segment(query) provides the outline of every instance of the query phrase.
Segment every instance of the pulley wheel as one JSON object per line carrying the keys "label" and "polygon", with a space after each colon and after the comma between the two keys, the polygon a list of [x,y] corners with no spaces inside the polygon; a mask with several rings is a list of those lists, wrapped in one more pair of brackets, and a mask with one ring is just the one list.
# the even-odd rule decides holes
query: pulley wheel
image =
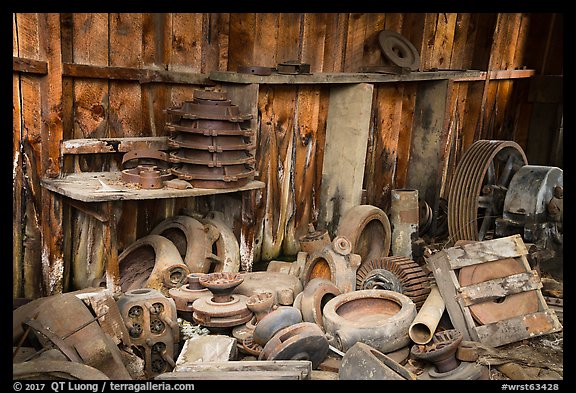
{"label": "pulley wheel", "polygon": [[518,169],[527,164],[527,159],[522,149],[517,143],[510,141],[486,140],[479,140],[472,144],[463,156],[457,166],[449,188],[448,199],[448,227],[451,240],[484,240],[486,236],[494,226],[495,218],[502,215],[504,199],[508,186],[513,176]]}
{"label": "pulley wheel", "polygon": [[408,68],[413,71],[417,70],[420,64],[420,58],[417,50],[412,43],[400,34],[392,31],[382,30],[379,34],[378,38],[381,49],[384,55],[389,61],[398,66],[404,68]]}
{"label": "pulley wheel", "polygon": [[[494,301],[488,301],[471,305],[468,307],[473,318],[480,324],[489,324],[507,319],[537,312],[539,309],[538,297],[536,291],[527,291],[509,295]],[[462,287],[469,286],[486,281],[506,277],[511,275],[526,272],[520,261],[512,258],[511,258],[462,267],[459,271],[458,280]]]}

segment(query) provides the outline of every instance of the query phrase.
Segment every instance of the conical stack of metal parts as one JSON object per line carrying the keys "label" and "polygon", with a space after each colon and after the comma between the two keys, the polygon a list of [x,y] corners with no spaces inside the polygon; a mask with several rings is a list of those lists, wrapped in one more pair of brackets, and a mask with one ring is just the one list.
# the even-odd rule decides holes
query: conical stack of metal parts
{"label": "conical stack of metal parts", "polygon": [[254,156],[250,153],[255,149],[249,138],[253,135],[253,130],[241,128],[241,123],[252,118],[249,114],[241,114],[238,106],[231,103],[226,92],[206,89],[194,91],[193,100],[184,102],[181,107],[167,108],[166,113],[172,117],[172,121],[166,124],[166,130],[172,134],[169,140],[169,146],[174,149],[168,156],[172,164],[171,171],[178,178],[189,181],[195,188],[215,188],[219,189],[240,187],[248,183],[254,175]]}

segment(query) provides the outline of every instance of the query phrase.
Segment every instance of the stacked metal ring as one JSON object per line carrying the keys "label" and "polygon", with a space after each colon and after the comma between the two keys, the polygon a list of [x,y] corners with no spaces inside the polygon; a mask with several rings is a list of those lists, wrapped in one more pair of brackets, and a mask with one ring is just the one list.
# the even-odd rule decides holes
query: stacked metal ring
{"label": "stacked metal ring", "polygon": [[169,159],[172,164],[171,173],[181,179],[189,181],[194,187],[203,188],[230,188],[239,187],[247,184],[254,172],[255,159],[251,152],[256,147],[249,141],[254,131],[241,128],[241,122],[251,119],[251,115],[241,115],[238,106],[232,104],[225,92],[209,90],[194,90],[193,101],[185,101],[181,106],[167,109],[166,113],[172,116],[172,121],[166,124],[165,129],[172,134],[168,143],[173,150],[169,155]]}

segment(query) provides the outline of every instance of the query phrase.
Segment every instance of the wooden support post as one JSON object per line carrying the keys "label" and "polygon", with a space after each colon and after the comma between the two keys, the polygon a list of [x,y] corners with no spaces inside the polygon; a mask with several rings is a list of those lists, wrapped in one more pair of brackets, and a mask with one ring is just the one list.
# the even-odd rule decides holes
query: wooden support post
{"label": "wooden support post", "polygon": [[114,294],[121,294],[119,265],[118,256],[117,240],[116,225],[116,220],[114,212],[116,209],[116,204],[122,203],[118,201],[109,201],[105,203],[105,208],[108,219],[104,226],[104,258],[106,262],[106,288],[111,289]]}
{"label": "wooden support post", "polygon": [[332,237],[335,233],[340,217],[350,208],[360,204],[361,200],[366,153],[370,122],[373,84],[361,83],[342,87],[338,86],[331,87],[326,129],[326,138],[320,194],[319,226],[326,229]]}
{"label": "wooden support post", "polygon": [[442,182],[442,175],[445,157],[445,147],[447,142],[449,119],[450,95],[453,91],[451,80],[423,82],[418,86],[414,113],[410,159],[408,166],[407,188],[418,190],[420,198],[428,203],[434,209],[432,234],[434,235],[440,189]]}

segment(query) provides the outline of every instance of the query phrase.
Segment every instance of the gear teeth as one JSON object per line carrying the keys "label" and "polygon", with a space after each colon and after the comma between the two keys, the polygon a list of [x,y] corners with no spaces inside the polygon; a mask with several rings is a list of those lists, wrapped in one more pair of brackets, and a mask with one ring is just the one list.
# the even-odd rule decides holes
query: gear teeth
{"label": "gear teeth", "polygon": [[356,280],[356,285],[357,289],[361,289],[363,280],[369,275],[371,271],[378,269],[386,270],[395,275],[400,281],[402,285],[402,293],[411,299],[415,304],[417,309],[419,310],[430,293],[430,286],[431,280],[417,263],[411,259],[400,256],[392,256],[373,259],[365,262],[357,269]]}

